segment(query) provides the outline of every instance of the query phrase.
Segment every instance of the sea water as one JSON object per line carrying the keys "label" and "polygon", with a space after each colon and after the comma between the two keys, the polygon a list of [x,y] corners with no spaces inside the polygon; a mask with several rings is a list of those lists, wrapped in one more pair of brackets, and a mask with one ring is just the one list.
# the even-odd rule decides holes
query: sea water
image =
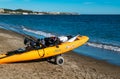
{"label": "sea water", "polygon": [[0,28],[4,28],[5,29],[10,30],[24,34],[28,34],[38,38],[48,37],[53,36],[61,36],[72,35],[74,36],[79,34],[80,35],[85,35],[89,37],[90,39],[87,44],[74,50],[76,52],[83,55],[92,57],[100,60],[104,60],[110,63],[120,66],[120,15],[68,15],[70,16],[66,15],[0,15]]}

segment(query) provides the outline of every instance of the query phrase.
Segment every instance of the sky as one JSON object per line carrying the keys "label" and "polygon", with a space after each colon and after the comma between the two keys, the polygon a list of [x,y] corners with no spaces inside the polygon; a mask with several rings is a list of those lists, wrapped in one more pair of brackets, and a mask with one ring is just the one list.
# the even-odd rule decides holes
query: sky
{"label": "sky", "polygon": [[0,8],[18,9],[26,9],[36,11],[54,12],[76,12],[82,14],[120,14],[120,0],[0,0]]}

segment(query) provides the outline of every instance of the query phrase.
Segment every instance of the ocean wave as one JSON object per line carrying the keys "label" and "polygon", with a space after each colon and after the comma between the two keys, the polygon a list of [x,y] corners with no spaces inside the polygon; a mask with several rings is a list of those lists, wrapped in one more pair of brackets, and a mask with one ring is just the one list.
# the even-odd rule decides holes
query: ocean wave
{"label": "ocean wave", "polygon": [[[87,42],[86,45],[89,46],[99,48],[113,51],[120,52],[120,46],[116,46],[114,45],[101,43],[93,42]],[[54,34],[41,31],[32,30],[24,27],[23,25],[22,28],[22,29],[27,32],[29,32],[40,35],[47,37],[56,36],[55,34],[54,36]]]}
{"label": "ocean wave", "polygon": [[95,47],[108,50],[119,52],[120,52],[120,46],[111,45],[107,44],[99,43],[91,42],[87,42],[86,45],[89,46]]}
{"label": "ocean wave", "polygon": [[33,30],[26,28],[23,26],[22,25],[22,29],[27,32],[33,33],[39,35],[46,36],[44,37],[49,37],[56,36],[50,33],[45,33],[47,32]]}
{"label": "ocean wave", "polygon": [[3,26],[3,25],[0,24],[0,28],[5,29]]}
{"label": "ocean wave", "polygon": [[1,25],[0,28],[3,28]]}

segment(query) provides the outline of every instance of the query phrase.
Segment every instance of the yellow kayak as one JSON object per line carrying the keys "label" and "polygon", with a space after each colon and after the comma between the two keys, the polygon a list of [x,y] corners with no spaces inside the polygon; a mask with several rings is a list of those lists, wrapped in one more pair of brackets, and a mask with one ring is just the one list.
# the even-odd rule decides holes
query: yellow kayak
{"label": "yellow kayak", "polygon": [[59,47],[53,46],[40,49],[35,49],[30,51],[26,51],[22,53],[12,54],[14,55],[5,54],[1,54],[0,57],[0,64],[3,64],[17,62],[26,61],[39,59],[46,58],[52,58],[52,57],[56,59],[56,63],[59,65],[63,64],[64,60],[63,57],[59,56],[62,54],[72,50],[86,43],[89,39],[87,36],[77,36],[77,38],[72,42],[68,42],[70,41],[62,43],[59,45],[57,46]]}

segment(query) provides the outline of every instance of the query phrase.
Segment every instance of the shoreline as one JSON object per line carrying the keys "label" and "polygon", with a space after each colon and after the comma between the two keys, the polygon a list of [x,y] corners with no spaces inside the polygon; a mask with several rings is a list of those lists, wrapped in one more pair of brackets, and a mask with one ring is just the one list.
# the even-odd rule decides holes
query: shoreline
{"label": "shoreline", "polygon": [[[63,54],[64,59],[65,57],[65,62],[63,66],[59,66],[51,63],[49,63],[46,61],[37,61],[22,63],[18,63],[4,64],[0,65],[0,70],[3,72],[0,72],[1,78],[6,79],[12,78],[21,79],[30,79],[28,78],[35,79],[119,79],[120,77],[120,67],[118,66],[113,65],[108,63],[104,61],[98,60],[85,56],[78,54],[72,51],[71,52]],[[0,53],[3,53],[8,51],[18,49],[16,48],[24,47],[23,40],[24,37],[21,34],[6,30],[2,29],[0,29]]]}

